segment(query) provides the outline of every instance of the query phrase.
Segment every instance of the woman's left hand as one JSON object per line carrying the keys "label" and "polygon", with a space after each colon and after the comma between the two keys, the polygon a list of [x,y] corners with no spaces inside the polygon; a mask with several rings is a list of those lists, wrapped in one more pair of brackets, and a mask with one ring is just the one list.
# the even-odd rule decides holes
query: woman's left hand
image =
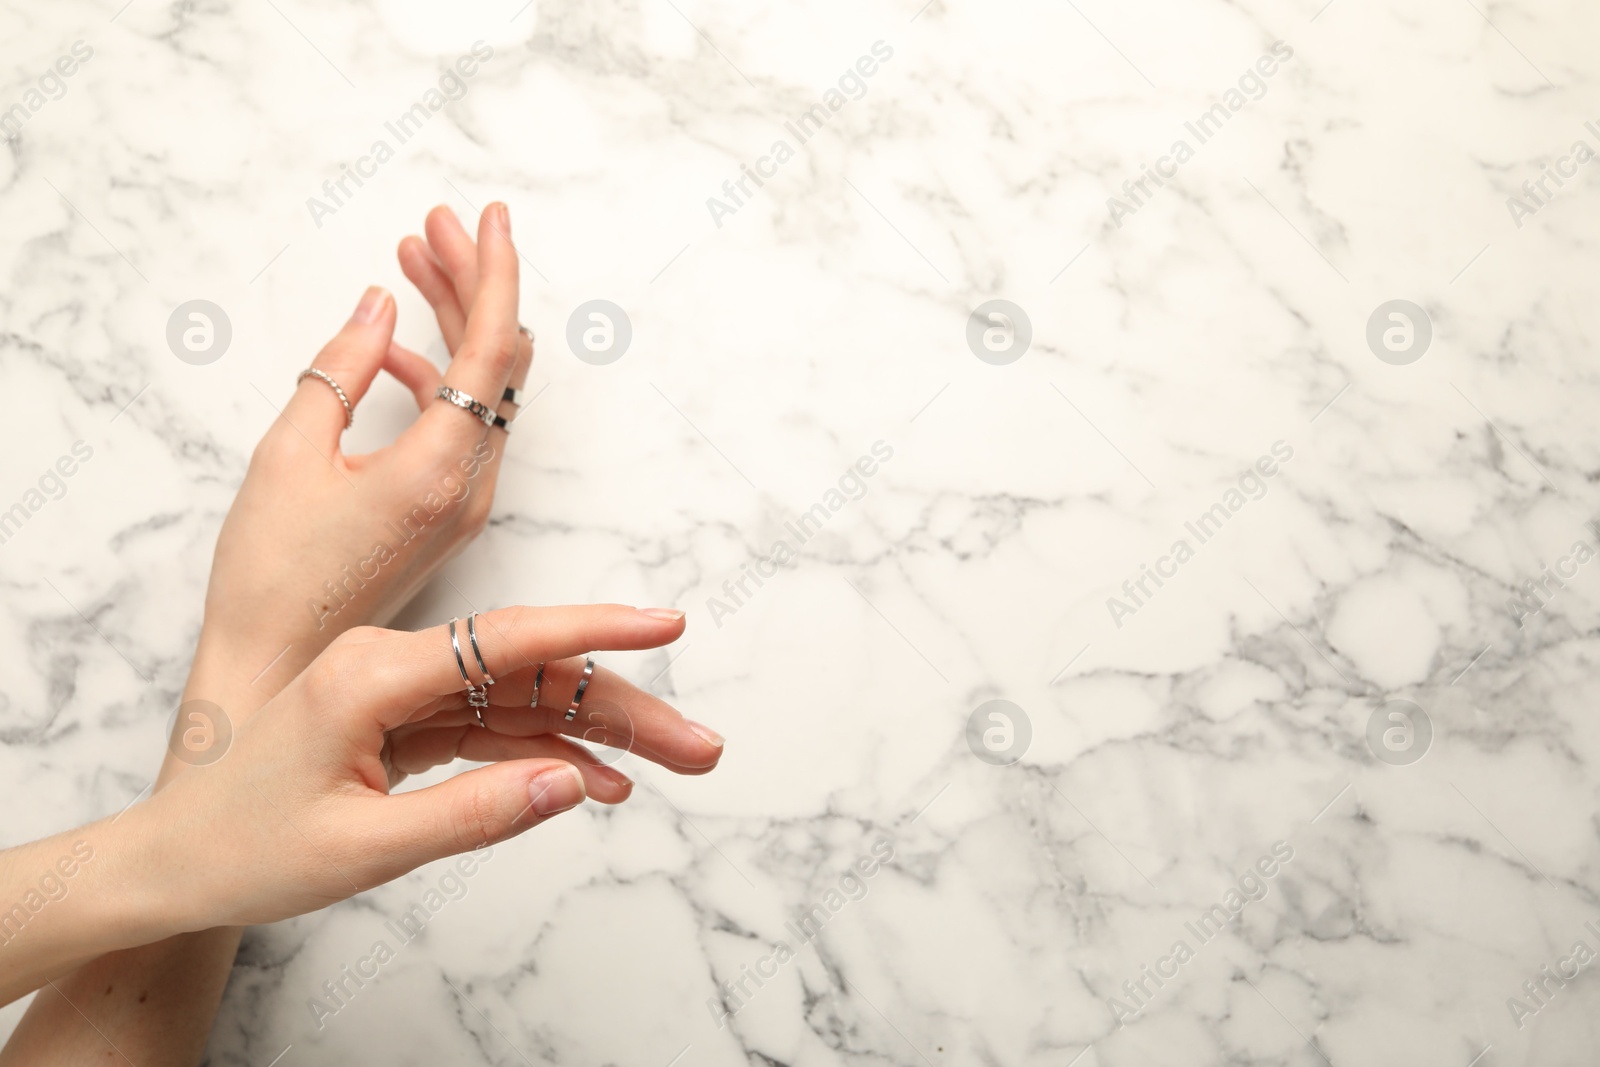
{"label": "woman's left hand", "polygon": [[433,395],[444,383],[512,418],[517,409],[501,395],[524,384],[532,357],[532,341],[518,329],[518,256],[511,242],[508,210],[497,202],[482,212],[476,244],[445,207],[428,217],[428,241],[408,237],[400,246],[401,265],[432,305],[453,358],[442,378],[428,361],[393,342],[397,304],[383,289],[369,289],[351,319],[310,364],[337,382],[354,408],[383,369],[412,389],[422,413],[392,445],[361,456],[339,450],[347,411],[338,394],[323,380],[307,376],[254,452],[246,478],[219,535],[206,600],[205,621],[186,698],[210,700],[238,724],[295,675],[339,634],[355,626],[386,623],[450,559],[485,527],[508,433]]}

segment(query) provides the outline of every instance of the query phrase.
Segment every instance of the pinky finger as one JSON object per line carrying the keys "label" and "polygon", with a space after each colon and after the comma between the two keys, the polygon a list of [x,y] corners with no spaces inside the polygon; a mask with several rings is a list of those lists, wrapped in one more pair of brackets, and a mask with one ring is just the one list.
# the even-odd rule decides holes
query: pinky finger
{"label": "pinky finger", "polygon": [[434,398],[435,392],[442,381],[442,377],[432,363],[420,355],[392,341],[383,361],[383,369],[411,391],[420,410],[425,410]]}

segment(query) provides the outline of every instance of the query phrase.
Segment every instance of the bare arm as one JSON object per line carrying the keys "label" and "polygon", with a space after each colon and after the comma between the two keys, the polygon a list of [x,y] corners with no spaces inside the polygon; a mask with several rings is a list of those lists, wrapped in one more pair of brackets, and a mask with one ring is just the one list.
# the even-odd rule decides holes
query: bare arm
{"label": "bare arm", "polygon": [[[252,458],[251,468],[218,539],[207,596],[206,622],[184,698],[214,702],[236,730],[341,632],[358,625],[386,622],[432,574],[484,526],[506,438],[505,430],[463,434],[472,421],[461,411],[427,411],[441,378],[430,363],[392,343],[397,308],[388,293],[372,288],[344,328],[313,361],[357,406],[379,371],[388,371],[414,391],[422,417],[394,446],[348,462],[338,449],[347,412],[324,381],[305,379]],[[199,1062],[243,931],[221,929],[120,952],[59,976],[30,1006],[0,1057],[0,1065],[106,1061],[108,1051],[142,1065]],[[532,361],[532,341],[516,337],[516,258],[507,223],[489,219],[490,207],[475,243],[448,208],[435,209],[427,219],[427,240],[408,237],[399,250],[401,266],[432,305],[453,360],[446,382],[495,404],[505,386],[522,387]],[[158,791],[185,774],[206,772],[168,756],[155,786]],[[410,522],[421,531],[402,546],[390,531]],[[393,542],[394,557],[373,562],[374,543]],[[480,313],[479,335],[469,336],[468,313]],[[478,308],[480,287],[490,298]]]}

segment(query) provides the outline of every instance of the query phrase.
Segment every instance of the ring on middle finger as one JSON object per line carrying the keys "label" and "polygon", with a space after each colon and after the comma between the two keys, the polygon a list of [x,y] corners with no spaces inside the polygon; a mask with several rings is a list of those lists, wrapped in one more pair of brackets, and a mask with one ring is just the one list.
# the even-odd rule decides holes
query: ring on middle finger
{"label": "ring on middle finger", "polygon": [[565,721],[572,721],[578,712],[594,671],[595,663],[592,656],[588,656],[574,696],[564,716]]}
{"label": "ring on middle finger", "polygon": [[435,393],[435,398],[443,400],[466,411],[489,427],[504,429],[508,429],[509,425],[508,421],[496,413],[492,408],[468,394],[449,386],[440,385]]}

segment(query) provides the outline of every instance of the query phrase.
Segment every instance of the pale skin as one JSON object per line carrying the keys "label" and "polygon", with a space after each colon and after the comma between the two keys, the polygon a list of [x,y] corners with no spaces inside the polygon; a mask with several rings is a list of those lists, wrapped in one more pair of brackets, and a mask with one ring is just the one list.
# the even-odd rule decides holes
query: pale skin
{"label": "pale skin", "polygon": [[[446,208],[429,213],[425,234],[400,243],[401,269],[430,302],[453,359],[445,374],[393,342],[396,302],[382,289],[368,289],[357,312],[315,360],[357,405],[380,370],[392,374],[416,395],[421,415],[391,446],[363,456],[339,452],[345,409],[324,382],[304,380],[263,439],[219,537],[206,599],[205,620],[184,698],[220,705],[233,725],[232,743],[220,760],[195,767],[168,755],[151,797],[118,816],[0,853],[0,913],[33,892],[51,870],[67,893],[37,909],[15,936],[0,926],[0,1004],[42,987],[0,1057],[0,1063],[198,1063],[244,927],[328,906],[434,860],[509,838],[585,801],[618,804],[631,794],[632,781],[562,735],[625,748],[679,774],[706,774],[721,758],[722,738],[600,667],[577,718],[569,724],[561,716],[591,650],[658,648],[682,635],[682,612],[614,605],[489,611],[476,620],[483,657],[495,678],[482,726],[469,706],[444,626],[410,634],[378,629],[485,526],[507,435],[432,397],[440,380],[513,416],[514,406],[493,402],[527,379],[533,345],[517,332],[517,261],[503,204],[485,209],[475,242]],[[489,764],[423,790],[389,794],[404,776],[459,759]],[[373,547],[408,515],[414,537],[381,560]],[[529,707],[538,662],[547,662],[539,707]],[[479,677],[463,624],[458,629],[471,674]]]}

